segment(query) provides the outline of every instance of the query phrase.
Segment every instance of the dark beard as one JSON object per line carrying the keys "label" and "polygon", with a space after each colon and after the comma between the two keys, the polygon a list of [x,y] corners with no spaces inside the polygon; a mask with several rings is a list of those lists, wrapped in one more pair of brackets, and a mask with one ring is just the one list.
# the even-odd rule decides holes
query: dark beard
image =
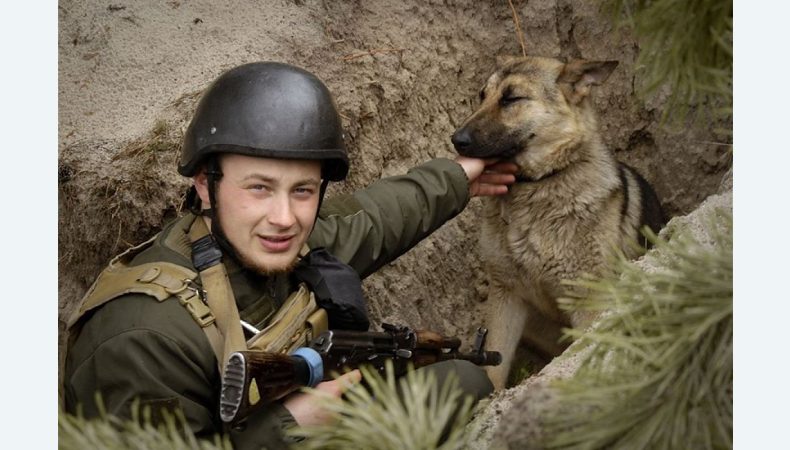
{"label": "dark beard", "polygon": [[257,274],[270,277],[290,273],[296,265],[298,261],[298,256],[285,267],[284,268],[272,269],[258,265],[241,255],[236,258],[237,261],[244,269],[252,271]]}

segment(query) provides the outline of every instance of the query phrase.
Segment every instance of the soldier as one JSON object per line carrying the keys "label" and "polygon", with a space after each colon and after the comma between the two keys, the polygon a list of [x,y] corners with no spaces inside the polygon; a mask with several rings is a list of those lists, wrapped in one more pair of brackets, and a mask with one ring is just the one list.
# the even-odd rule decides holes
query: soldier
{"label": "soldier", "polygon": [[[80,408],[87,417],[97,415],[96,391],[108,413],[128,418],[133,402],[156,411],[181,409],[197,437],[227,432],[236,448],[284,447],[282,431],[291,426],[326,422],[326,415],[306,394],[296,393],[251,415],[242,425],[225,430],[218,413],[221,365],[232,351],[249,348],[282,352],[303,345],[321,328],[367,329],[369,325],[360,280],[405,252],[463,209],[471,196],[504,194],[514,179],[512,166],[472,158],[436,159],[414,168],[407,174],[383,179],[360,191],[322,202],[328,182],[344,180],[348,170],[340,119],[329,91],[313,74],[287,64],[266,62],[241,65],[221,75],[204,94],[185,135],[178,171],[194,180],[186,199],[190,212],[169,224],[152,239],[115,258],[95,282],[70,321],[71,336],[65,371],[65,401],[70,413]],[[420,370],[435,370],[442,381],[450,371],[458,373],[463,390],[479,399],[493,389],[483,370],[465,361],[442,362]],[[359,381],[359,371],[352,371],[340,378],[319,384],[317,388],[339,396],[345,383]]]}

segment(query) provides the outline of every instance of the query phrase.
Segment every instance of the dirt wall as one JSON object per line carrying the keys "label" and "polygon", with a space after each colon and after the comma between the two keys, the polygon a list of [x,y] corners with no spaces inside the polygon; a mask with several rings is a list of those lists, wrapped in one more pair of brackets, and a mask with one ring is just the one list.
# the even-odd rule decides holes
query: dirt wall
{"label": "dirt wall", "polygon": [[[348,181],[333,186],[329,193],[350,191],[434,157],[454,156],[449,136],[474,108],[477,89],[492,70],[496,54],[521,54],[507,0],[387,1],[229,1],[109,2],[61,0],[59,9],[59,302],[61,315],[65,315],[111,256],[157,232],[165,221],[176,216],[187,181],[174,173],[180,139],[200,93],[222,70],[256,60],[276,60],[303,66],[323,79],[335,96],[343,118],[352,168]],[[715,190],[730,162],[727,145],[707,127],[668,132],[659,126],[660,98],[646,103],[636,98],[634,87],[639,81],[633,65],[639,47],[626,32],[615,30],[594,2],[557,0],[515,2],[529,54],[621,61],[613,76],[593,94],[604,136],[619,158],[640,170],[654,185],[669,214],[687,213]],[[394,321],[460,335],[469,341],[479,320],[476,308],[485,297],[486,281],[480,273],[477,244],[479,200],[473,200],[468,209],[404,256],[364,282],[375,321]]]}

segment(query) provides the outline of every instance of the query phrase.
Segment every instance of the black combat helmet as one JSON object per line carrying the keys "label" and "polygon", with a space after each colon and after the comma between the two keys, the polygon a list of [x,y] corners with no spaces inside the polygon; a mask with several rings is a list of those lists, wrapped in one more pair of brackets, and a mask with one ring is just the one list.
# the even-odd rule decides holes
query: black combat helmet
{"label": "black combat helmet", "polygon": [[345,179],[349,165],[343,141],[341,122],[332,98],[327,88],[317,77],[298,67],[276,62],[256,62],[234,68],[221,75],[203,95],[185,135],[178,170],[181,175],[194,176],[206,156],[218,153],[233,153],[272,158],[322,160],[322,176],[328,181],[339,181]]}

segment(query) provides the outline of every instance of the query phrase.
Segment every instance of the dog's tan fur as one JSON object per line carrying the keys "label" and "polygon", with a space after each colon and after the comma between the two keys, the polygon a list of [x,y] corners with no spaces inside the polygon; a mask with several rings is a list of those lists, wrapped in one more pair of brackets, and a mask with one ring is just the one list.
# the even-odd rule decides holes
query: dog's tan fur
{"label": "dog's tan fur", "polygon": [[521,182],[514,184],[507,195],[485,201],[482,225],[481,253],[490,278],[487,326],[489,330],[488,348],[502,352],[504,363],[488,371],[497,388],[504,388],[520,335],[528,347],[547,357],[557,356],[567,344],[558,343],[562,327],[587,325],[591,319],[580,313],[566,314],[558,308],[556,299],[564,294],[561,280],[574,279],[585,273],[600,273],[618,248],[631,258],[638,255],[639,230],[644,223],[658,229],[663,218],[653,192],[633,170],[619,164],[603,144],[588,96],[592,86],[602,83],[616,66],[616,62],[575,61],[567,64],[552,58],[526,57],[500,60],[498,69],[487,81],[481,92],[481,104],[452,137],[458,153],[479,157],[505,157],[519,165]]}

